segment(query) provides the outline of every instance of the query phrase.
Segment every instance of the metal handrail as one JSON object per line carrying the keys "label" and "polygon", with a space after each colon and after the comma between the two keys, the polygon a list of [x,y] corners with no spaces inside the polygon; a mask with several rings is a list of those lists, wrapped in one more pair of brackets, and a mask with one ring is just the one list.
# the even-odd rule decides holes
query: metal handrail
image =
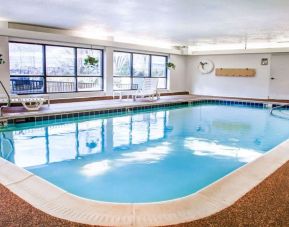
{"label": "metal handrail", "polygon": [[281,108],[282,108],[289,105],[288,102],[287,104],[276,106],[271,108],[270,113],[271,115],[274,109],[275,110]]}
{"label": "metal handrail", "polygon": [[2,82],[1,80],[0,83],[0,84],[4,91],[8,99],[7,106],[10,106],[11,104],[11,98],[8,92]]}
{"label": "metal handrail", "polygon": [[1,80],[0,83],[0,84],[4,91],[7,97],[8,101],[7,100],[7,105],[5,106],[1,106],[0,109],[0,117],[4,116],[3,115],[3,111],[1,110],[5,107],[9,107],[11,104],[11,98],[8,92],[2,82]]}

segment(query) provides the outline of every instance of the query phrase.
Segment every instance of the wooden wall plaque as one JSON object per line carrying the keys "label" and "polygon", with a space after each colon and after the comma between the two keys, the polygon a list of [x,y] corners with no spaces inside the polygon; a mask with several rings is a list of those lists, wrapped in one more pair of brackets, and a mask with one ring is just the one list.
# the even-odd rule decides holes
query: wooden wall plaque
{"label": "wooden wall plaque", "polygon": [[216,76],[220,76],[235,77],[254,77],[256,75],[256,71],[255,69],[245,68],[216,68],[215,73]]}

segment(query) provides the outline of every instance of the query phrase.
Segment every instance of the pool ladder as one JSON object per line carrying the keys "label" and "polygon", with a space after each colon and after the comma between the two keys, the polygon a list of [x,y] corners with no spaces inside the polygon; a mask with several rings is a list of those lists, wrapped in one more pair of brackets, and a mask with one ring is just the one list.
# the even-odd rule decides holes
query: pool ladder
{"label": "pool ladder", "polygon": [[287,104],[276,106],[271,108],[270,113],[271,113],[271,115],[274,110],[288,106],[289,106],[288,102]]}
{"label": "pool ladder", "polygon": [[279,105],[271,108],[270,113],[272,115],[280,118],[289,119],[289,115],[285,117],[283,116],[279,116],[273,113],[275,109],[276,110],[281,109],[287,106],[289,106],[288,102],[287,104]]}
{"label": "pool ladder", "polygon": [[3,115],[3,109],[10,106],[11,104],[11,98],[8,92],[2,82],[1,80],[0,83],[0,84],[5,93],[7,97],[7,105],[4,105],[0,106],[0,117],[4,116]]}

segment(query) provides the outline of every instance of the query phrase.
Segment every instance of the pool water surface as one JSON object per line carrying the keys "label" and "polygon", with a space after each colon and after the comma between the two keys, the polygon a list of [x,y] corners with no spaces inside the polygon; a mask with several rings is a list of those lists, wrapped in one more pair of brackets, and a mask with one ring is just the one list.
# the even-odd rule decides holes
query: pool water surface
{"label": "pool water surface", "polygon": [[179,198],[196,192],[237,169],[245,164],[253,161],[277,145],[289,138],[289,120],[272,116],[269,110],[264,108],[210,104],[179,106],[148,111],[141,111],[88,118],[82,118],[63,122],[57,121],[34,124],[18,124],[1,131],[1,151],[0,156],[69,192],[81,197],[100,201],[124,203],[136,203],[157,202]]}

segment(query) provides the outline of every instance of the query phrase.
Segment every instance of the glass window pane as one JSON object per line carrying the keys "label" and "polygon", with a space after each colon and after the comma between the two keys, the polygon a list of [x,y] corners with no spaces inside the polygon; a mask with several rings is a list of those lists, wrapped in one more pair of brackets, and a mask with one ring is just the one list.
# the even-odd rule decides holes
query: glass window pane
{"label": "glass window pane", "polygon": [[9,43],[9,56],[10,74],[13,75],[43,75],[43,49],[41,45],[28,44],[16,43]]}
{"label": "glass window pane", "polygon": [[59,92],[71,92],[76,90],[75,82],[75,78],[69,77],[47,77],[47,91],[48,93]]}
{"label": "glass window pane", "polygon": [[151,76],[154,77],[166,77],[166,57],[162,56],[152,56],[151,69]]}
{"label": "glass window pane", "polygon": [[[98,50],[90,49],[86,49],[78,48],[77,51],[77,74],[80,76],[86,76],[91,75],[98,76],[102,76],[102,51]],[[98,59],[98,64],[94,66],[88,66],[84,65],[84,60],[89,56],[96,58],[97,61]]]}
{"label": "glass window pane", "polygon": [[54,76],[72,76],[76,73],[74,72],[75,66],[75,59],[74,48],[66,47],[50,46],[46,46],[46,67],[47,75]]}
{"label": "glass window pane", "polygon": [[133,83],[135,87],[135,89],[140,89],[142,86],[144,78],[133,78]]}
{"label": "glass window pane", "polygon": [[113,72],[114,76],[130,76],[131,74],[131,54],[129,53],[118,52],[114,52],[113,55]]}
{"label": "glass window pane", "polygon": [[131,88],[131,77],[114,77],[113,80],[113,89],[116,90],[130,90]]}
{"label": "glass window pane", "polygon": [[23,94],[40,93],[44,93],[44,78],[42,77],[14,77],[14,76],[10,78],[10,83],[11,93],[16,94]]}
{"label": "glass window pane", "polygon": [[158,78],[158,88],[162,88],[163,89],[167,88],[167,78]]}
{"label": "glass window pane", "polygon": [[78,77],[77,79],[78,87],[78,91],[93,91],[102,90],[102,77]]}
{"label": "glass window pane", "polygon": [[136,77],[148,77],[149,75],[149,55],[137,54],[133,54],[133,76]]}

